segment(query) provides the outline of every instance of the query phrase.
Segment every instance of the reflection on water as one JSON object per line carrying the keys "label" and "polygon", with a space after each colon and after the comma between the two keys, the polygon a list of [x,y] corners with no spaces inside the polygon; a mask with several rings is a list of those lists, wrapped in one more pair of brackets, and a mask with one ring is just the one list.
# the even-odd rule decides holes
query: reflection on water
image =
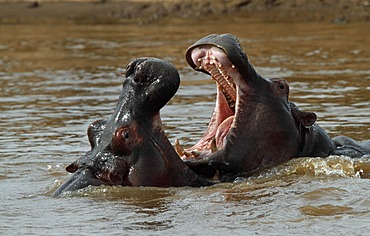
{"label": "reflection on water", "polygon": [[63,168],[82,155],[89,148],[85,129],[93,120],[109,117],[117,101],[126,64],[135,57],[154,56],[171,61],[179,70],[182,80],[180,90],[160,114],[171,142],[178,138],[186,146],[192,145],[203,134],[212,111],[215,97],[215,84],[206,76],[193,71],[185,64],[184,53],[187,47],[206,34],[229,32],[238,36],[251,61],[264,76],[278,76],[286,78],[290,86],[290,97],[302,110],[315,111],[319,118],[318,122],[332,136],[344,134],[360,140],[369,139],[370,107],[369,33],[367,24],[332,25],[328,24],[251,24],[235,19],[229,23],[217,24],[209,22],[199,25],[176,24],[143,26],[131,25],[82,25],[0,25],[0,121],[0,165],[1,211],[0,234],[48,234],[86,232],[90,234],[155,233],[176,233],[197,234],[211,230],[219,233],[290,234],[330,234],[334,232],[367,234],[369,226],[370,209],[369,192],[370,161],[366,158],[356,159],[341,157],[295,159],[281,166],[268,170],[259,176],[205,188],[165,188],[90,187],[53,200],[50,195],[68,175]]}

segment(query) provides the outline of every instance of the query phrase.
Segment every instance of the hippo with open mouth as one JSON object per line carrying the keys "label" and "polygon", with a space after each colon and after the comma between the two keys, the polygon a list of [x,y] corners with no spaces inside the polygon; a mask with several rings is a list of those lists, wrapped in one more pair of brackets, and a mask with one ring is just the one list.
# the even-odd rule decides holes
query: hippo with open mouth
{"label": "hippo with open mouth", "polygon": [[68,166],[65,170],[74,174],[54,192],[53,196],[58,196],[65,192],[83,188],[92,185],[155,186],[159,187],[180,186],[199,186],[210,185],[208,181],[202,179],[190,169],[179,157],[166,137],[160,117],[160,109],[171,99],[178,89],[180,82],[179,74],[173,65],[165,61],[154,58],[140,58],[132,61],[128,64],[118,104],[109,120],[99,120],[92,123],[88,128],[87,132],[91,148],[85,155]]}
{"label": "hippo with open mouth", "polygon": [[333,154],[342,155],[359,156],[370,153],[370,142],[359,143],[347,137],[339,137],[332,140],[324,130],[315,123],[317,117],[315,113],[302,111],[293,103],[288,100],[289,92],[289,87],[286,81],[280,78],[271,78],[267,79],[258,74],[249,61],[235,36],[228,34],[218,35],[212,34],[201,39],[188,48],[186,55],[186,60],[192,68],[210,75],[217,85],[217,92],[216,105],[207,130],[201,139],[192,147],[185,150],[176,139],[175,147],[178,153],[192,170],[201,175],[211,177],[217,174],[221,181],[231,181],[238,176],[249,176],[261,171],[261,169],[278,165],[293,158],[306,156],[313,157],[325,157]]}

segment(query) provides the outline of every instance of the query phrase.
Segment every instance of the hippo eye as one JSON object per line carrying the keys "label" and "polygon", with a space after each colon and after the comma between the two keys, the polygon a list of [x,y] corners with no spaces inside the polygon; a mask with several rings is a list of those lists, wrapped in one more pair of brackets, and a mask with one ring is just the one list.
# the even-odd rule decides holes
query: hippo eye
{"label": "hippo eye", "polygon": [[280,78],[272,78],[271,81],[273,83],[272,86],[271,84],[273,93],[277,96],[285,97],[287,98],[289,94],[289,86],[285,80]]}
{"label": "hippo eye", "polygon": [[130,136],[128,131],[124,131],[123,133],[123,137],[127,139],[130,137]]}
{"label": "hippo eye", "polygon": [[285,89],[285,85],[283,83],[279,83],[279,85],[278,85],[281,90],[284,90]]}
{"label": "hippo eye", "polygon": [[112,141],[110,145],[112,152],[114,155],[121,156],[130,155],[132,151],[132,140],[128,139],[130,137],[130,133],[127,126],[122,126],[116,130],[112,138]]}

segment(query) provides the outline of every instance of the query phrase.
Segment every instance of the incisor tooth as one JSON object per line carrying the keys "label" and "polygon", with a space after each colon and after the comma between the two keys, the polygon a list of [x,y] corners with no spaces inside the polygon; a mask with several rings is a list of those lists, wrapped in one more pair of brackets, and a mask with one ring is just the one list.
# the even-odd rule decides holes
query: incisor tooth
{"label": "incisor tooth", "polygon": [[191,151],[191,154],[194,155],[192,156],[196,158],[200,156],[201,153],[196,151]]}
{"label": "incisor tooth", "polygon": [[190,156],[194,156],[191,152],[185,151],[184,154],[186,157],[187,158],[192,157]]}

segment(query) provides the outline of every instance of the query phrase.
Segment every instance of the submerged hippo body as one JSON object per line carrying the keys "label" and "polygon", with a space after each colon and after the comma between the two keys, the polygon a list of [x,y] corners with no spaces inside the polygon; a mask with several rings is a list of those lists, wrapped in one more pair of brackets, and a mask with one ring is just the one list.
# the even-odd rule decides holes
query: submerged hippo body
{"label": "submerged hippo body", "polygon": [[170,100],[177,90],[180,82],[177,70],[169,63],[159,59],[151,58],[134,59],[127,67],[126,74],[118,103],[113,114],[109,120],[99,120],[92,123],[88,129],[88,136],[91,148],[85,155],[67,167],[67,171],[74,174],[54,192],[53,196],[57,196],[64,192],[83,188],[89,185],[114,185],[137,186],[155,186],[159,187],[178,186],[194,186],[207,185],[208,183],[202,180],[192,171],[188,168],[178,156],[168,140],[166,136],[160,119],[159,110]]}
{"label": "submerged hippo body", "polygon": [[332,140],[324,130],[316,124],[316,113],[300,111],[296,105],[288,100],[289,87],[286,81],[280,78],[273,78],[267,79],[258,74],[249,62],[247,57],[235,36],[228,34],[222,35],[209,35],[195,43],[187,50],[186,59],[190,66],[197,70],[210,75],[217,85],[217,96],[215,109],[207,130],[201,139],[192,147],[185,150],[176,142],[176,150],[182,158],[195,172],[209,177],[217,173],[223,181],[229,181],[238,176],[249,176],[259,171],[263,168],[278,165],[293,158],[305,156],[316,157],[324,157],[334,154],[349,154],[348,149],[349,145],[363,154],[368,152],[369,142],[361,145],[354,141],[345,146],[345,141],[349,142],[348,139]]}
{"label": "submerged hippo body", "polygon": [[353,157],[359,157],[367,155],[370,155],[370,140],[365,141],[361,142],[356,141],[346,136],[338,136],[333,138],[334,143],[336,144],[336,149],[330,154],[337,155],[343,155]]}

